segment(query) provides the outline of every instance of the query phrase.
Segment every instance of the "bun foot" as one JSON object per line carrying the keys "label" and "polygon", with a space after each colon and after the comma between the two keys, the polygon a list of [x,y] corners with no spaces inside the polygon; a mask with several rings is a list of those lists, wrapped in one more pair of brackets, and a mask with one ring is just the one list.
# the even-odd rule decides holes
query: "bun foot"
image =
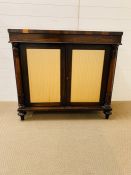
{"label": "bun foot", "polygon": [[23,121],[24,120],[24,116],[20,116],[21,120]]}
{"label": "bun foot", "polygon": [[112,111],[111,113],[112,109],[110,105],[107,105],[103,106],[103,111],[105,115],[105,119],[109,119],[109,117],[112,113]]}
{"label": "bun foot", "polygon": [[105,116],[105,119],[109,119],[109,115],[107,113]]}
{"label": "bun foot", "polygon": [[18,115],[20,116],[21,121],[25,120],[24,119],[24,117],[26,113],[25,111],[18,111]]}

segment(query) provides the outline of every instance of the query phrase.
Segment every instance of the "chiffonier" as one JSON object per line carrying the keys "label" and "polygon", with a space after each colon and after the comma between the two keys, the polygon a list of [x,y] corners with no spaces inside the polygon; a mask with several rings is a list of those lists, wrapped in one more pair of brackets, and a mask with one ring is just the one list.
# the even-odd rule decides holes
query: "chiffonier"
{"label": "chiffonier", "polygon": [[91,110],[96,110],[103,111],[107,120],[112,111],[111,104],[111,100],[117,55],[118,46],[121,44],[122,32],[85,31],[76,31],[54,30],[39,30],[17,29],[8,29],[10,41],[12,44],[17,87],[18,99],[18,114],[24,121],[24,115],[29,111],[58,111],[56,112],[65,111],[77,111],[79,112]]}

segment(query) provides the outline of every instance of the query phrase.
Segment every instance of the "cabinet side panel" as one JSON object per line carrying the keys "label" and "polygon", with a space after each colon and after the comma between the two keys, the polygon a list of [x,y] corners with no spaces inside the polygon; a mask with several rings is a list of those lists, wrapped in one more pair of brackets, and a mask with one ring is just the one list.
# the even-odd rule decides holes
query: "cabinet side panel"
{"label": "cabinet side panel", "polygon": [[27,54],[27,63],[28,69],[30,97],[30,101],[31,103],[50,102],[60,102],[60,49],[28,49],[26,50]]}
{"label": "cabinet side panel", "polygon": [[72,71],[71,90],[71,102],[99,102],[100,100],[101,83],[102,79],[103,66],[104,60],[105,50],[73,50],[72,53]]}

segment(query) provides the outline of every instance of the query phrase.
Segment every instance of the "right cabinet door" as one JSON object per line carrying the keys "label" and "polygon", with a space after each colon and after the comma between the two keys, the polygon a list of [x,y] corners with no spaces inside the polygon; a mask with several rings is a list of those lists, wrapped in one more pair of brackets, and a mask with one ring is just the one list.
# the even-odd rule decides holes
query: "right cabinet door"
{"label": "right cabinet door", "polygon": [[101,45],[94,45],[90,46],[86,45],[71,45],[69,49],[68,62],[70,66],[69,67],[70,76],[69,80],[70,80],[68,87],[70,84],[69,102],[70,104],[75,105],[87,105],[91,104],[93,105],[100,104],[104,103],[105,96],[107,84],[109,67],[110,60],[109,59],[110,52],[110,48],[109,46]]}

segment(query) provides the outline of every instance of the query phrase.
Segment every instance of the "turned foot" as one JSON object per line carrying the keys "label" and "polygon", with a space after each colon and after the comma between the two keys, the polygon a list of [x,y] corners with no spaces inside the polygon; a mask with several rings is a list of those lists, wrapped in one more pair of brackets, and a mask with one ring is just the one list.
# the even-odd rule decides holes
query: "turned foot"
{"label": "turned foot", "polygon": [[112,109],[110,105],[106,105],[103,107],[103,111],[105,115],[105,119],[109,119],[109,117],[112,113],[112,111],[111,113]]}
{"label": "turned foot", "polygon": [[109,115],[111,114],[105,114],[105,119],[109,119]]}
{"label": "turned foot", "polygon": [[26,113],[25,111],[18,111],[18,114],[23,122],[24,118],[24,117]]}

